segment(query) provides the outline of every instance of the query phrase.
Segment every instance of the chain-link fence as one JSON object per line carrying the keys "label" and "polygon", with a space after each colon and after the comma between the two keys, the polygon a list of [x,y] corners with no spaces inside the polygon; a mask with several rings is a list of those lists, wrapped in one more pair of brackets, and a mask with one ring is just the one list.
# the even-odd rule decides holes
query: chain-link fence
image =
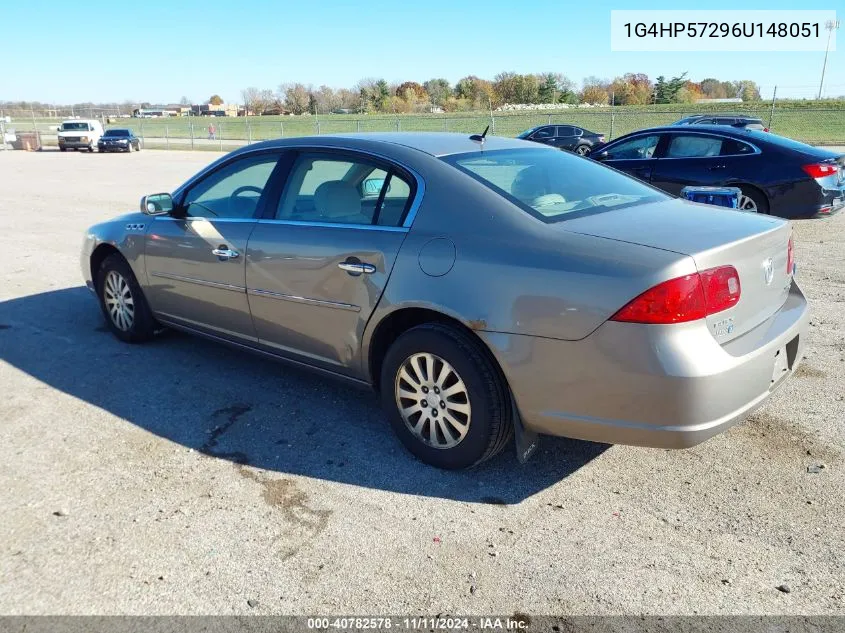
{"label": "chain-link fence", "polygon": [[[625,107],[601,108],[572,108],[556,112],[530,111],[435,115],[349,115],[234,117],[176,117],[147,119],[102,117],[106,127],[130,127],[147,148],[227,150],[250,143],[274,138],[325,134],[409,131],[480,133],[489,125],[491,135],[514,136],[527,129],[549,123],[572,124],[603,135],[610,139],[644,128],[668,124],[681,118],[702,111],[691,106],[687,108],[647,108]],[[741,108],[742,114],[759,117],[772,132],[811,144],[845,145],[845,107],[801,107],[775,104]],[[61,122],[60,118],[33,117],[13,117],[6,129],[19,132],[39,130],[45,145],[56,145],[56,128]]]}

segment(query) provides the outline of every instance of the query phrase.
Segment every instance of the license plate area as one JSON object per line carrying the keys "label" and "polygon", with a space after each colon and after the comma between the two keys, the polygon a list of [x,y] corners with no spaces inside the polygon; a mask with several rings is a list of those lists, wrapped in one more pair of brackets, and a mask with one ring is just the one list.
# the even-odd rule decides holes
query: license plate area
{"label": "license plate area", "polygon": [[785,377],[789,375],[796,362],[796,358],[798,349],[799,337],[797,336],[784,346],[780,348],[775,352],[772,375],[770,385],[770,390],[774,390]]}

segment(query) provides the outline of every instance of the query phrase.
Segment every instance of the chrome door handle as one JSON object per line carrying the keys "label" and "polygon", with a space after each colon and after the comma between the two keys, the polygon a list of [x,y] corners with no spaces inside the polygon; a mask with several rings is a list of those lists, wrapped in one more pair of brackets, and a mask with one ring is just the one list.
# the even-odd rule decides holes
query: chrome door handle
{"label": "chrome door handle", "polygon": [[238,252],[225,247],[225,245],[221,245],[221,248],[216,248],[211,251],[216,256],[221,259],[234,259],[240,257]]}
{"label": "chrome door handle", "polygon": [[372,274],[376,271],[376,267],[371,264],[363,262],[342,262],[338,264],[339,268],[353,275],[359,275],[363,273],[368,274]]}

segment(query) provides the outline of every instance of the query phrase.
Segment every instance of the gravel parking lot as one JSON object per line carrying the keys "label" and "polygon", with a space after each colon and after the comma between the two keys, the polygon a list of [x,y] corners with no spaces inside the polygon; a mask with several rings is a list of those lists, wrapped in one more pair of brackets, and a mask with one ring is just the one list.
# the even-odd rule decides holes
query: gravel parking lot
{"label": "gravel parking lot", "polygon": [[4,235],[0,292],[0,614],[408,614],[464,613],[469,614],[845,614],[845,324],[845,216],[795,223],[799,280],[814,305],[811,337],[802,369],[749,421],[691,450],[663,451],[544,438],[537,456],[520,466],[511,451],[472,472],[446,473],[416,463],[395,439],[371,394],[185,335],[168,332],[144,347],[121,344],[107,331],[91,294],[82,287],[77,255],[86,226],[134,208],[143,193],[170,190],[215,157],[211,152],[157,152],[107,155],[0,152],[0,234]]}

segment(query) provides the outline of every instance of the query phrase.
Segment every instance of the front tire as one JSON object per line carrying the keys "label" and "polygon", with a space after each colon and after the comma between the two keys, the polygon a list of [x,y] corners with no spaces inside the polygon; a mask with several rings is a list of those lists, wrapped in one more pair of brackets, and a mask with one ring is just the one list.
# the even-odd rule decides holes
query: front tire
{"label": "front tire", "polygon": [[463,469],[480,463],[499,453],[513,434],[512,411],[508,391],[500,371],[481,344],[469,335],[453,327],[432,323],[415,327],[402,334],[389,349],[383,362],[380,380],[382,405],[395,432],[406,448],[424,463],[445,469]]}
{"label": "front tire", "polygon": [[580,144],[575,149],[575,153],[581,156],[589,156],[591,150],[590,146],[585,144]]}
{"label": "front tire", "polygon": [[122,256],[116,253],[104,258],[97,275],[97,295],[107,324],[114,335],[123,342],[136,343],[145,341],[154,337],[155,321],[141,289],[130,266]]}

